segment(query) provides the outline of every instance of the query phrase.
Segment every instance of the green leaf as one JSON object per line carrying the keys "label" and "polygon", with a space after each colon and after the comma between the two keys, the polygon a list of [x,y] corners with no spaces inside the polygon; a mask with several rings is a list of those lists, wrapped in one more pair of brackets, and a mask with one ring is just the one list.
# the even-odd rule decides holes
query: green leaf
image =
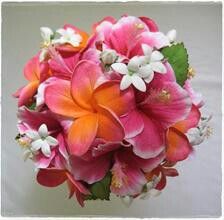
{"label": "green leaf", "polygon": [[95,183],[90,186],[90,189],[91,195],[86,196],[85,200],[94,200],[98,199],[105,200],[110,200],[110,189],[111,177],[111,173],[108,173],[102,180]]}
{"label": "green leaf", "polygon": [[185,48],[183,43],[179,43],[168,47],[166,47],[161,50],[161,52],[171,65],[175,73],[177,82],[179,85],[183,86],[185,81],[187,78],[189,64],[188,63],[188,56],[186,48]]}
{"label": "green leaf", "polygon": [[28,109],[31,110],[35,110],[36,108],[36,103],[34,101],[29,107],[28,105]]}

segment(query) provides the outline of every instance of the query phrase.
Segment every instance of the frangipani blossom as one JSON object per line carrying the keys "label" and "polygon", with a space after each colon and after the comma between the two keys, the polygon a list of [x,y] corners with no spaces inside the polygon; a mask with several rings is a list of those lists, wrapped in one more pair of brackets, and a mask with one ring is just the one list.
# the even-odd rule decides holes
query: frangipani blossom
{"label": "frangipani blossom", "polygon": [[58,140],[53,137],[49,135],[47,127],[45,124],[43,124],[39,127],[38,131],[31,130],[26,132],[26,135],[32,140],[31,143],[31,151],[34,152],[41,150],[42,152],[46,157],[50,157],[51,153],[51,149],[50,148],[55,146],[58,145]]}
{"label": "frangipani blossom", "polygon": [[[121,141],[124,136],[124,131],[118,117],[128,112],[133,102],[133,91],[130,89],[120,93],[119,82],[114,81],[102,83],[103,77],[102,71],[95,63],[88,61],[82,61],[76,66],[71,83],[65,80],[63,80],[56,82],[45,89],[45,102],[51,111],[58,114],[75,119],[68,132],[68,143],[70,154],[80,156],[87,152],[94,139],[97,137],[110,141]],[[114,133],[110,133],[112,129]],[[101,85],[97,84],[101,82]]]}
{"label": "frangipani blossom", "polygon": [[50,76],[49,66],[48,63],[44,62],[40,63],[38,54],[28,61],[24,68],[24,74],[25,78],[30,82],[27,85],[19,89],[14,95],[14,97],[18,98],[18,106],[20,107],[23,105],[31,104],[33,96],[36,94],[39,84],[45,80]]}

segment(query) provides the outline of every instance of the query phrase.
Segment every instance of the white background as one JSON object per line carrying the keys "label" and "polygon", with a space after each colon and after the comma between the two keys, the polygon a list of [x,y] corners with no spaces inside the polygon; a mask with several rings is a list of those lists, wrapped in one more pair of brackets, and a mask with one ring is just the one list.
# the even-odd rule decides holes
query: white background
{"label": "white background", "polygon": [[[106,4],[80,4],[76,3],[72,4],[39,4],[35,3],[27,4],[3,3],[2,12],[2,92],[2,156],[1,160],[2,174],[2,215],[7,216],[111,216],[138,217],[184,217],[219,216],[221,212],[221,3],[205,3],[150,3]],[[16,101],[10,96],[14,91],[26,83],[22,75],[22,70],[26,61],[38,51],[40,40],[39,26],[48,26],[55,29],[66,23],[70,23],[90,32],[91,24],[100,20],[105,16],[112,15],[118,18],[125,13],[137,16],[147,16],[156,20],[162,32],[175,28],[178,33],[178,40],[183,41],[188,49],[191,65],[196,69],[197,73],[193,83],[195,90],[202,92],[207,106],[206,112],[213,112],[213,117],[211,124],[213,131],[213,135],[201,145],[196,148],[194,156],[176,166],[180,174],[179,178],[169,178],[167,186],[160,196],[144,201],[135,201],[130,208],[126,208],[117,197],[112,197],[111,202],[86,202],[86,208],[81,208],[73,199],[67,200],[67,186],[63,185],[57,188],[44,188],[36,183],[34,169],[31,161],[24,163],[22,159],[22,151],[13,139],[17,135],[16,122]]]}

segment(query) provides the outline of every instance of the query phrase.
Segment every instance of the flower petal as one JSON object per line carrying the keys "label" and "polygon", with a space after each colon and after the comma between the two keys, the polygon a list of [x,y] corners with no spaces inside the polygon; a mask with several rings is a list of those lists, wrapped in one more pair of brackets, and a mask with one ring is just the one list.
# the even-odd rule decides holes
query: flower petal
{"label": "flower petal", "polygon": [[163,73],[163,74],[167,72],[165,65],[161,62],[153,62],[150,64],[152,69],[153,69],[154,72]]}
{"label": "flower petal", "polygon": [[37,91],[38,85],[39,85],[39,81],[32,81],[21,90],[19,96],[18,104],[19,108],[20,106],[28,104]]}
{"label": "flower petal", "polygon": [[99,78],[102,77],[102,72],[99,66],[93,62],[84,60],[84,61],[79,62],[76,67],[73,74],[72,79],[71,88],[71,92],[74,99],[80,106],[88,110],[92,110],[92,106],[91,103],[93,91]]}
{"label": "flower petal", "polygon": [[146,65],[141,67],[140,67],[138,71],[138,75],[143,78],[147,78],[153,74],[153,71],[151,65]]}
{"label": "flower petal", "polygon": [[144,92],[146,91],[146,86],[142,78],[138,76],[135,74],[131,76],[132,83],[135,87],[136,88],[141,91]]}
{"label": "flower petal", "polygon": [[102,106],[113,111],[113,112],[119,116],[120,116],[127,113],[128,112],[133,108],[134,108],[135,103],[134,102],[134,92],[132,88],[129,88],[123,91],[120,90],[119,85],[119,81],[109,81],[111,82],[106,82],[101,85],[95,89],[94,94],[94,98],[96,101],[97,105]]}
{"label": "flower petal", "polygon": [[123,127],[124,125],[125,133],[125,138],[128,139],[134,137],[143,131],[144,127],[144,123],[142,117],[141,118],[141,113],[136,110],[133,110],[124,116],[119,119],[121,120]]}
{"label": "flower petal", "polygon": [[163,82],[161,81],[154,85],[153,86],[151,81],[150,85],[149,94],[145,102],[141,107],[145,114],[154,119],[159,121],[164,128],[168,128],[170,126],[181,120],[185,119],[189,113],[191,109],[191,104],[192,106],[191,100],[187,92],[175,82]]}
{"label": "flower petal", "polygon": [[48,136],[48,129],[46,125],[47,124],[43,124],[39,127],[38,132],[41,138],[44,138]]}
{"label": "flower petal", "polygon": [[168,129],[167,140],[168,145],[166,151],[166,158],[168,161],[175,162],[183,160],[187,158],[192,151],[192,148],[186,136],[175,128],[172,127]]}
{"label": "flower petal", "polygon": [[30,139],[35,140],[40,139],[40,137],[37,131],[31,130],[29,130],[25,132],[26,136],[28,136]]}
{"label": "flower petal", "polygon": [[66,80],[57,80],[57,81],[53,83],[45,88],[45,101],[50,110],[55,113],[58,114],[68,117],[77,118],[75,117],[80,117],[89,113],[89,112],[85,110],[78,105],[76,104],[71,95],[70,86],[70,82]]}
{"label": "flower petal", "polygon": [[110,160],[110,156],[109,154],[99,157],[92,159],[94,160],[87,161],[81,158],[82,157],[71,156],[70,159],[71,167],[71,171],[73,175],[76,180],[81,180],[86,182],[89,184],[99,181],[104,177],[109,170],[111,161]]}
{"label": "flower petal", "polygon": [[41,148],[42,153],[47,157],[50,157],[51,155],[51,151],[50,146],[46,140],[44,140]]}
{"label": "flower petal", "polygon": [[[116,115],[108,109],[102,108],[100,110],[99,108],[98,119],[99,117],[98,126],[97,137],[101,138],[107,141],[114,142],[118,141],[122,141],[124,137],[125,136],[123,127],[122,127],[121,123]],[[112,131],[114,132],[111,132]]]}
{"label": "flower petal", "polygon": [[84,116],[75,120],[69,130],[68,137],[68,147],[71,155],[82,156],[83,154],[87,152],[95,137],[96,137],[98,125],[98,118],[97,114],[90,114],[85,116]]}
{"label": "flower petal", "polygon": [[58,140],[51,136],[47,136],[45,139],[50,146],[54,146],[58,145]]}
{"label": "flower petal", "polygon": [[129,142],[133,145],[133,149],[134,153],[140,157],[145,159],[152,158],[156,156],[161,153],[164,149],[165,141],[165,136],[164,132],[160,126],[157,122],[152,120],[144,114],[141,114],[142,118],[144,122],[144,128],[142,132],[136,136],[126,140]]}
{"label": "flower petal", "polygon": [[183,133],[186,133],[188,130],[197,126],[200,120],[201,116],[201,114],[198,108],[194,105],[193,104],[190,112],[186,119],[183,120],[176,123],[173,127],[174,127]]}
{"label": "flower petal", "polygon": [[153,51],[151,55],[151,62],[160,61],[164,58],[163,54],[158,51]]}
{"label": "flower petal", "polygon": [[121,63],[115,63],[111,65],[111,66],[115,72],[117,72],[124,75],[128,74],[128,69],[126,65],[127,64]]}
{"label": "flower petal", "polygon": [[31,143],[31,150],[33,151],[37,151],[41,148],[43,144],[43,140],[39,139],[36,140]]}
{"label": "flower petal", "polygon": [[141,59],[137,56],[133,56],[135,57],[131,58],[129,62],[127,68],[128,66],[128,70],[130,70],[134,72],[138,72],[140,64],[141,64],[142,59]]}
{"label": "flower petal", "polygon": [[61,184],[66,181],[67,177],[65,172],[64,170],[52,169],[54,168],[50,168],[46,169],[41,169],[38,171],[37,178],[37,182],[42,185],[44,186],[51,187],[55,187]]}
{"label": "flower petal", "polygon": [[143,51],[143,54],[146,56],[152,57],[151,56],[153,48],[146,44],[142,44],[141,46]]}
{"label": "flower petal", "polygon": [[27,80],[32,81],[38,81],[40,78],[39,59],[40,58],[36,55],[27,62],[24,68],[24,75]]}
{"label": "flower petal", "polygon": [[130,75],[127,75],[123,76],[123,77],[120,84],[120,89],[123,90],[127,89],[132,83],[132,79]]}

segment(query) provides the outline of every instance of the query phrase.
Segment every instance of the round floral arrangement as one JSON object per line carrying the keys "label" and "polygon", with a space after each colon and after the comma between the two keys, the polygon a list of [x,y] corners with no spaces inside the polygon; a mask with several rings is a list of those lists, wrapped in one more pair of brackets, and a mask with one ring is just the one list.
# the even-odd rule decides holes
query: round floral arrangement
{"label": "round floral arrangement", "polygon": [[31,159],[34,163],[37,174],[37,182],[44,186],[55,187],[65,182],[68,184],[69,198],[75,195],[80,205],[84,207],[84,200],[110,200],[111,193],[120,197],[127,205],[135,198],[143,199],[154,195],[158,195],[166,185],[166,178],[178,175],[175,165],[189,157],[194,150],[194,145],[199,145],[210,134],[210,129],[207,123],[211,117],[202,117],[200,109],[204,104],[201,95],[193,90],[191,86],[191,80],[194,75],[194,70],[189,66],[187,51],[183,43],[176,42],[176,30],[172,30],[165,34],[159,31],[158,27],[152,19],[145,17],[122,16],[118,21],[111,17],[107,17],[94,25],[90,35],[74,26],[69,24],[55,31],[47,27],[40,27],[42,39],[41,48],[35,56],[28,61],[24,68],[24,77],[28,80],[28,84],[18,90],[14,95],[18,100],[18,128],[19,132],[16,139],[24,150],[24,159]]}

